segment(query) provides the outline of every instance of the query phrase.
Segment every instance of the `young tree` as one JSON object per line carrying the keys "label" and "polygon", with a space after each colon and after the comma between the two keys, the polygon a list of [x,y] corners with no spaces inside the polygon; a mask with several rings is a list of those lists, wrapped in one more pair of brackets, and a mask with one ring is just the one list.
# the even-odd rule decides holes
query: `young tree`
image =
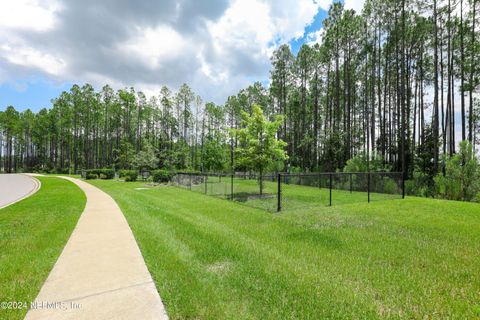
{"label": "young tree", "polygon": [[253,104],[251,116],[245,112],[242,113],[243,119],[242,128],[232,131],[238,138],[240,143],[236,150],[236,159],[239,165],[243,166],[249,170],[258,171],[260,177],[259,182],[260,190],[260,194],[263,194],[263,182],[262,175],[271,168],[273,164],[286,160],[287,156],[285,150],[286,144],[283,140],[275,138],[279,128],[283,122],[283,116],[277,116],[274,121],[268,121],[265,116],[262,109],[259,105]]}
{"label": "young tree", "polygon": [[153,147],[150,143],[146,142],[145,142],[141,151],[140,151],[134,156],[133,163],[134,167],[135,167],[140,170],[145,169],[152,170],[156,168],[157,168],[159,160],[156,155]]}

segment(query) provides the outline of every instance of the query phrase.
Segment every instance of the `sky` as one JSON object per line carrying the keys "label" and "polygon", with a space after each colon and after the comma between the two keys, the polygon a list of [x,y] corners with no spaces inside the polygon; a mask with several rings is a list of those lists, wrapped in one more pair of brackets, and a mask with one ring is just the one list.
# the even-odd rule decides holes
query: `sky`
{"label": "sky", "polygon": [[[289,43],[294,53],[305,43],[314,43],[321,40],[322,21],[326,16],[332,0],[129,0],[0,0],[0,111],[11,105],[20,110],[30,109],[37,111],[43,107],[51,107],[51,100],[75,84],[91,83],[97,90],[107,83],[116,89],[132,86],[150,96],[158,94],[161,86],[166,85],[175,91],[185,82],[206,101],[222,104],[228,96],[256,81],[268,83],[271,53],[281,44]],[[346,8],[361,10],[364,1],[344,0]]]}

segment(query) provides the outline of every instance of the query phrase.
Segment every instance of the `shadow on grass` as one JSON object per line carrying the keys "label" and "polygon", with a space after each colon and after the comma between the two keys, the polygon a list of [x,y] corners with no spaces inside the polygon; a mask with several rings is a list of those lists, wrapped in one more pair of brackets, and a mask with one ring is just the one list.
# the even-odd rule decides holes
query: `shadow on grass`
{"label": "shadow on grass", "polygon": [[272,199],[277,197],[277,194],[265,193],[261,195],[257,193],[242,192],[238,192],[233,195],[233,200],[240,202],[247,202],[253,200],[268,199]]}

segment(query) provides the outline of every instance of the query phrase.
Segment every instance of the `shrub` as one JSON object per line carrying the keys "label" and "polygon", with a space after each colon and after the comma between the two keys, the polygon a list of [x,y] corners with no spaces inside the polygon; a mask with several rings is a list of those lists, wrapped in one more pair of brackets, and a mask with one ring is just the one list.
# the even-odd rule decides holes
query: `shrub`
{"label": "shrub", "polygon": [[170,182],[174,175],[174,172],[167,170],[156,170],[152,172],[152,178],[154,182],[161,183],[166,183]]}
{"label": "shrub", "polygon": [[101,174],[105,175],[105,179],[113,179],[115,175],[115,171],[112,169],[108,169],[104,168],[106,169],[101,169]]}
{"label": "shrub", "polygon": [[98,177],[98,175],[93,173],[87,173],[86,178],[88,180],[97,179]]}
{"label": "shrub", "polygon": [[411,179],[405,182],[405,190],[408,195],[411,195],[425,197],[433,197],[435,193],[434,181],[430,175],[423,172],[415,168],[413,175]]}
{"label": "shrub", "polygon": [[69,174],[69,169],[67,168],[60,168],[59,167],[52,169],[51,172],[57,174]]}
{"label": "shrub", "polygon": [[118,173],[119,178],[125,178],[127,176],[127,172],[130,170],[121,169],[123,170],[119,170]]}
{"label": "shrub", "polygon": [[399,187],[397,183],[392,178],[384,177],[383,180],[383,193],[390,194],[397,194],[399,191]]}
{"label": "shrub", "polygon": [[136,181],[138,176],[138,172],[135,170],[120,170],[119,175],[119,177],[124,178],[125,181],[127,182],[131,182]]}
{"label": "shrub", "polygon": [[452,200],[475,201],[478,193],[480,192],[480,165],[476,156],[473,152],[473,148],[471,144],[466,141],[462,141],[460,144],[459,152],[445,161],[445,175],[440,174],[435,177],[435,183],[437,194],[443,198]]}
{"label": "shrub", "polygon": [[104,169],[92,169],[86,170],[87,177],[89,174],[93,174],[96,175],[102,179],[113,179],[115,174],[115,173],[113,169],[102,168]]}

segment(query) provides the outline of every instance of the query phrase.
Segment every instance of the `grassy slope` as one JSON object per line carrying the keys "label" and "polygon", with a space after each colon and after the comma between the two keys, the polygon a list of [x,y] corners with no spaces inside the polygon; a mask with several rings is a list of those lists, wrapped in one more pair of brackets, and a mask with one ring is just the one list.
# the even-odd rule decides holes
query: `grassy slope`
{"label": "grassy slope", "polygon": [[232,319],[258,318],[273,319],[297,318],[308,319],[331,318],[457,318],[461,319],[480,317],[480,272],[480,206],[476,204],[415,198],[389,201],[307,209],[274,214],[176,188],[164,187],[135,191],[143,183],[122,183],[110,181],[94,181],[93,183],[111,194],[117,201],[127,217],[171,318]]}
{"label": "grassy slope", "polygon": [[[38,192],[30,197],[8,207],[0,210],[0,301],[23,301],[28,302],[33,301],[67,241],[85,205],[86,199],[84,193],[72,183],[62,179],[50,177],[46,178],[38,177],[43,185]],[[0,319],[22,319],[27,310],[4,310],[0,309]]]}

